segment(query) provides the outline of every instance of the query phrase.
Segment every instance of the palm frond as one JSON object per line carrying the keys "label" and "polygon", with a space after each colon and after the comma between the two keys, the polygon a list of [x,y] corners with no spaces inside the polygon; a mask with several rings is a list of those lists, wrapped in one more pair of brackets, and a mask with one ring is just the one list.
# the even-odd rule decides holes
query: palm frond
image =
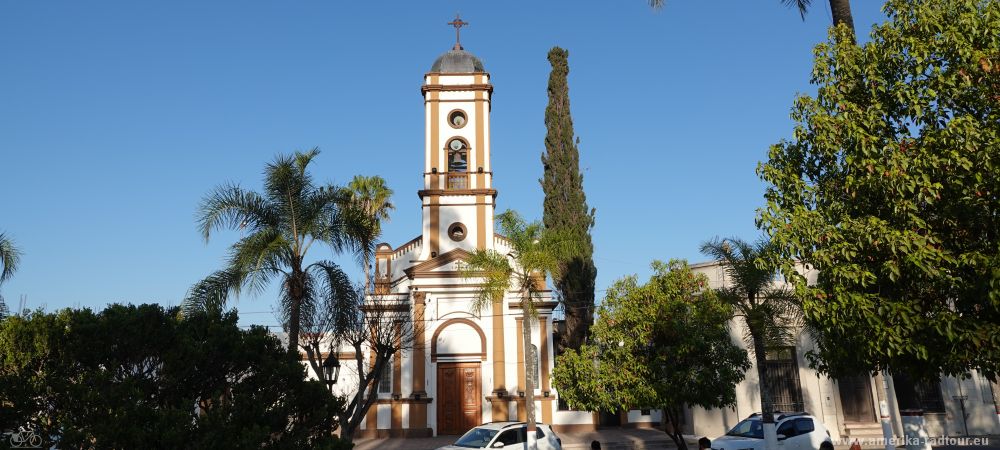
{"label": "palm frond", "polygon": [[180,315],[186,316],[201,312],[207,312],[212,314],[221,313],[226,307],[230,295],[238,295],[245,275],[237,272],[229,271],[217,271],[194,285],[188,292],[181,304]]}
{"label": "palm frond", "polygon": [[395,209],[391,201],[392,191],[382,177],[357,175],[350,181],[345,189],[350,203],[378,222],[389,222],[389,213]]}
{"label": "palm frond", "polygon": [[730,238],[720,239],[716,237],[705,242],[701,246],[701,252],[720,262],[727,276],[732,279],[731,285],[745,291],[752,300],[772,282],[776,269],[770,267],[767,263],[767,253],[769,249],[769,245],[766,240],[760,240],[752,244],[738,238]]}
{"label": "palm frond", "polygon": [[293,155],[277,155],[273,162],[267,164],[265,171],[265,177],[264,184],[268,197],[281,205],[283,210],[292,218],[296,218],[296,210],[303,202],[304,195],[313,190],[312,179],[306,168],[315,156],[319,154],[319,150],[315,148],[307,152],[297,152]]}
{"label": "palm frond", "polygon": [[327,305],[325,313],[331,315],[328,319],[332,325],[330,331],[337,335],[337,331],[342,330],[351,325],[358,308],[360,294],[357,287],[352,283],[348,275],[336,264],[330,261],[317,261],[306,268],[307,272],[315,279],[314,284],[318,285],[317,294],[323,297],[323,304]]}
{"label": "palm frond", "polygon": [[802,19],[804,20],[811,3],[811,0],[781,0],[782,4],[788,7],[793,7],[797,8],[799,12]]}
{"label": "palm frond", "polygon": [[654,9],[662,9],[666,3],[665,0],[649,0],[649,5]]}
{"label": "palm frond", "polygon": [[482,285],[477,291],[477,295],[472,304],[473,311],[480,312],[491,306],[494,302],[502,300],[505,294],[511,288],[511,280],[514,270],[506,256],[492,249],[481,249],[473,252],[470,257],[459,266],[460,272],[465,279],[481,281]]}
{"label": "palm frond", "polygon": [[290,330],[291,316],[292,308],[296,301],[299,307],[299,320],[300,332],[302,329],[302,323],[308,317],[314,316],[317,308],[321,306],[322,300],[317,282],[311,274],[307,273],[301,279],[303,284],[299,287],[298,292],[294,292],[290,287],[294,281],[293,274],[284,274],[281,284],[279,299],[280,308],[277,315],[282,324],[283,328],[286,332]]}
{"label": "palm frond", "polygon": [[229,270],[235,273],[242,273],[246,274],[243,284],[250,289],[251,293],[258,293],[264,291],[274,275],[283,272],[281,268],[289,265],[293,259],[291,245],[277,229],[263,229],[241,239],[230,247]]}
{"label": "palm frond", "polygon": [[219,228],[256,230],[267,227],[278,227],[280,223],[275,206],[255,192],[242,189],[238,184],[229,184],[218,187],[203,199],[198,209],[197,217],[198,229],[207,243],[211,233]]}
{"label": "palm frond", "polygon": [[0,233],[0,266],[2,266],[2,270],[0,270],[0,283],[2,283],[10,278],[18,268],[22,254],[16,246],[11,238],[4,233]]}

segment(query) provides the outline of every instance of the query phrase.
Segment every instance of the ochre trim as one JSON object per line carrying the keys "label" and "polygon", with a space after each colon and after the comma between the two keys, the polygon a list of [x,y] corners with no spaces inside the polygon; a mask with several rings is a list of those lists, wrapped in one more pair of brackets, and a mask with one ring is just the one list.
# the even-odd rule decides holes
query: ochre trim
{"label": "ochre trim", "polygon": [[[484,171],[489,169],[489,165],[485,162],[485,140],[484,129],[487,118],[484,112],[484,107],[482,102],[475,103],[476,117],[476,146],[475,150],[476,156],[475,160],[476,164],[470,172],[477,172],[479,167],[483,167]],[[485,97],[483,92],[476,92],[474,97],[478,100]],[[484,186],[477,184],[476,188],[486,188]],[[477,77],[477,81],[482,82],[482,77]],[[484,177],[479,177],[481,183]]]}
{"label": "ochre trim", "polygon": [[457,91],[484,91],[492,93],[493,89],[493,85],[488,83],[483,84],[467,84],[455,85],[433,84],[426,84],[421,87],[422,93],[448,91],[452,92]]}
{"label": "ochre trim", "polygon": [[424,74],[425,79],[428,75],[432,77],[430,81],[432,83],[437,83],[440,76],[448,77],[457,76],[469,76],[480,75],[489,76],[489,72],[482,71],[478,72],[428,72]]}
{"label": "ochre trim", "polygon": [[542,422],[548,424],[552,423],[552,406],[553,402],[551,397],[547,398],[543,398],[541,401],[541,416]]}
{"label": "ochre trim", "polygon": [[[413,292],[414,316],[415,323],[419,325],[414,328],[414,343],[412,365],[412,377],[411,384],[413,393],[425,393],[425,357],[426,345],[424,331],[424,327],[419,324],[423,324],[425,313],[425,304],[424,302],[426,294],[423,292]],[[411,425],[413,422],[411,411]]]}
{"label": "ochre trim", "polygon": [[418,191],[418,195],[421,199],[428,195],[432,198],[443,195],[456,196],[460,196],[464,195],[468,196],[481,195],[489,195],[495,198],[497,194],[496,189],[480,189],[424,189]]}
{"label": "ochre trim", "polygon": [[[523,342],[523,318],[519,317],[515,318],[516,352],[517,358],[516,365],[517,381],[518,391],[524,391],[526,384],[525,364],[524,361],[525,356]],[[522,415],[521,405],[519,405],[518,417]],[[516,391],[511,393],[516,396]]]}
{"label": "ochre trim", "polygon": [[[431,361],[436,362],[438,357],[450,357],[469,356],[480,357],[481,360],[486,360],[486,338],[485,334],[479,326],[474,322],[468,319],[462,318],[454,318],[446,321],[439,326],[435,331],[431,340]],[[446,328],[454,323],[462,323],[468,325],[474,329],[480,337],[481,343],[481,353],[450,354],[443,354],[439,355],[437,351],[437,343],[439,334]]]}
{"label": "ochre trim", "polygon": [[[493,368],[494,392],[501,391],[506,391],[505,370],[505,351],[504,344],[505,338],[503,324],[503,304],[501,299],[493,302],[492,306],[493,362]],[[508,419],[506,415],[502,419],[504,420]]]}
{"label": "ochre trim", "polygon": [[398,403],[392,403],[390,407],[390,430],[394,431],[403,429],[402,422],[402,404]]}
{"label": "ochre trim", "polygon": [[[392,364],[393,362],[392,372],[393,376],[392,383],[392,393],[395,395],[401,395],[402,389],[402,352],[398,350],[394,354]],[[402,324],[398,322],[394,324],[394,344],[397,349],[401,349],[401,336]],[[395,409],[392,413],[395,414]]]}
{"label": "ochre trim", "polygon": [[488,103],[491,101],[488,99],[436,99],[432,100],[430,99],[425,99],[425,103],[431,102],[444,103],[460,103],[483,102]]}
{"label": "ochre trim", "polygon": [[[558,305],[558,301],[544,301],[540,302],[535,302],[535,309],[553,309]],[[521,309],[522,307],[520,301],[516,302],[509,302],[507,306],[511,309]],[[548,292],[547,290],[542,292]]]}
{"label": "ochre trim", "polygon": [[[477,197],[477,249],[481,250],[486,249],[487,227],[486,217],[487,213],[486,204],[486,197],[481,195]],[[484,179],[483,177],[479,177],[481,183]]]}
{"label": "ochre trim", "polygon": [[[410,267],[403,271],[412,278],[416,274],[421,274],[429,272],[436,268],[441,267],[457,260],[467,260],[472,254],[464,249],[458,248],[433,258]],[[430,272],[433,273],[458,273],[454,271],[444,271],[442,272]]]}
{"label": "ochre trim", "polygon": [[428,255],[433,259],[433,254],[439,252],[439,241],[440,229],[439,222],[440,210],[437,197],[432,197],[428,200],[430,201],[429,220],[429,230],[430,234],[429,239]]}
{"label": "ochre trim", "polygon": [[[548,346],[549,338],[547,335],[547,318],[540,318],[539,322],[540,344],[539,350],[540,354],[539,360],[541,368],[540,379],[541,389],[543,393],[551,390],[549,376],[549,365]],[[545,420],[546,424],[550,422],[550,420]]]}

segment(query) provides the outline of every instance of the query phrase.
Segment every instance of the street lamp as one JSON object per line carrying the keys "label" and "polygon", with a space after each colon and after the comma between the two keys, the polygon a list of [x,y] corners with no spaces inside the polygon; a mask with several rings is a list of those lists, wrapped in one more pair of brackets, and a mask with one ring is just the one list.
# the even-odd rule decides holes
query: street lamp
{"label": "street lamp", "polygon": [[325,382],[330,390],[332,391],[333,385],[337,383],[341,366],[338,358],[331,353],[323,363]]}

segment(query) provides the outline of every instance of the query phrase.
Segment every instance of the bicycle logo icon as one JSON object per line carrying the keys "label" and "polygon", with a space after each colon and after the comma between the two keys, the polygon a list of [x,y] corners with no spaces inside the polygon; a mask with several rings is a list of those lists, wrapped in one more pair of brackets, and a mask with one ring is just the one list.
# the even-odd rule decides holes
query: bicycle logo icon
{"label": "bicycle logo icon", "polygon": [[42,437],[38,434],[35,424],[29,424],[18,428],[18,431],[14,432],[9,432],[10,437],[9,441],[11,448],[41,448],[42,442]]}

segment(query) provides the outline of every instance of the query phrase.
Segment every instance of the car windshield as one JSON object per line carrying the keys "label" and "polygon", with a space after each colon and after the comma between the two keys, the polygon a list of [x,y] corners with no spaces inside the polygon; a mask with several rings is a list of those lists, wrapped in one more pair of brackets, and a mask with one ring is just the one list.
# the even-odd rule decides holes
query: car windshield
{"label": "car windshield", "polygon": [[747,419],[742,421],[726,433],[725,435],[752,438],[763,439],[762,422],[757,419]]}
{"label": "car windshield", "polygon": [[471,448],[485,448],[498,432],[498,430],[494,430],[481,428],[473,428],[455,442],[456,446]]}

